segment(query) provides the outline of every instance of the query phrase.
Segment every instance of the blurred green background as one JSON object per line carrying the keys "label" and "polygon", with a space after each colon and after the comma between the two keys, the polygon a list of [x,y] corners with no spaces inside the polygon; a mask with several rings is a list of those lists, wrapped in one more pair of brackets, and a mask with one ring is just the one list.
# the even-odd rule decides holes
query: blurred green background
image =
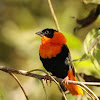
{"label": "blurred green background", "polygon": [[[35,34],[34,33],[43,29],[47,28],[51,28],[56,29],[48,4],[47,0],[0,0],[0,66],[5,66],[23,70],[39,69],[43,69],[42,64],[39,59],[39,47],[41,42],[40,37],[39,37]],[[92,9],[97,7],[96,5],[90,4],[87,5],[81,2],[81,0],[52,0],[52,3],[59,23],[62,33],[66,36],[67,40],[67,44],[71,52],[72,56],[73,59],[77,59],[79,58],[85,53],[84,48],[84,40],[86,36],[86,35],[92,28],[96,28],[100,26],[100,18],[99,18],[93,23],[87,27],[82,29],[78,31],[76,35],[73,35],[74,29],[75,27],[79,26],[76,22],[76,20],[72,17],[76,17],[80,19],[81,19],[87,16],[91,10]],[[0,72],[0,100],[25,100],[25,98],[22,91],[14,79],[8,74],[1,71]],[[37,79],[27,77],[19,75],[16,75],[21,82],[24,88],[29,97],[29,100],[45,100],[46,98],[41,82]],[[98,77],[97,71],[92,63],[90,59],[87,59],[89,60],[79,62],[75,62],[75,66],[77,70],[78,73],[83,72],[89,75],[94,75]],[[45,82],[44,82],[49,100],[61,100],[61,94],[55,84],[53,82],[51,87],[46,85]],[[92,88],[98,96],[100,92],[100,88],[92,87]],[[68,100],[74,100],[77,98],[76,97],[69,94],[67,96]],[[87,100],[85,95],[83,100]],[[39,72],[38,74],[43,74]]]}

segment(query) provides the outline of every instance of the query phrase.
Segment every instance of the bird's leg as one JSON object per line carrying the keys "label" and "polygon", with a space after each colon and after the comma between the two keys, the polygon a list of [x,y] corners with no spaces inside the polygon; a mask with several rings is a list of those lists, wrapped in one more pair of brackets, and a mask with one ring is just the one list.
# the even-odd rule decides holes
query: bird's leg
{"label": "bird's leg", "polygon": [[65,83],[67,86],[68,84],[69,77],[68,76],[66,77],[62,80],[62,83]]}
{"label": "bird's leg", "polygon": [[51,80],[50,76],[46,75],[44,76],[44,80],[46,80],[46,84],[48,85],[48,81],[47,80],[51,81],[50,82],[50,87],[51,85],[52,80]]}
{"label": "bird's leg", "polygon": [[47,81],[49,77],[50,76],[46,75],[44,77],[44,82],[45,80],[47,85],[48,85],[48,81]]}

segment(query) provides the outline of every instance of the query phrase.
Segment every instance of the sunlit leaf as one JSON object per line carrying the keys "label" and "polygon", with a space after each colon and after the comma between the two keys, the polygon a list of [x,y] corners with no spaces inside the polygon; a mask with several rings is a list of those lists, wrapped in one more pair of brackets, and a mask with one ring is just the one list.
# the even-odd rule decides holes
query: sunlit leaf
{"label": "sunlit leaf", "polygon": [[87,55],[93,48],[94,48],[95,44],[97,41],[97,37],[98,37],[100,33],[99,34],[99,29],[93,29],[92,31],[87,34],[89,35],[87,35],[85,40],[84,43],[84,48]]}
{"label": "sunlit leaf", "polygon": [[94,29],[90,32],[89,32],[84,42],[84,46],[86,54],[89,56],[92,62],[96,68],[100,70],[100,39],[99,41],[100,37],[100,29]]}

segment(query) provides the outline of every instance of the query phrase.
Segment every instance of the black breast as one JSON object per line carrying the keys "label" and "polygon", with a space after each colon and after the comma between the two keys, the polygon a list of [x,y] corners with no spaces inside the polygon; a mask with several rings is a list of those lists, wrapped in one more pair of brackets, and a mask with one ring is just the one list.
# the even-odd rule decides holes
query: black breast
{"label": "black breast", "polygon": [[45,59],[40,56],[40,60],[41,60],[45,69],[50,72],[55,76],[59,78],[65,78],[67,75],[69,69],[69,65],[64,62],[67,62],[67,59],[65,58],[67,58],[69,54],[69,50],[67,46],[65,45],[63,45],[62,48],[61,53],[60,51],[60,55],[59,53],[56,57],[52,57],[51,59],[47,58]]}

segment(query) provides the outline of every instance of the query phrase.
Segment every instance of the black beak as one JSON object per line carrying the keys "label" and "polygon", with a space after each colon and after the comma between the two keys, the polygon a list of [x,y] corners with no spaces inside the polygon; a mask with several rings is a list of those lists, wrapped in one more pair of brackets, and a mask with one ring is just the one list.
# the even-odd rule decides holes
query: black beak
{"label": "black beak", "polygon": [[34,33],[40,36],[43,36],[42,32],[40,31],[36,33]]}

